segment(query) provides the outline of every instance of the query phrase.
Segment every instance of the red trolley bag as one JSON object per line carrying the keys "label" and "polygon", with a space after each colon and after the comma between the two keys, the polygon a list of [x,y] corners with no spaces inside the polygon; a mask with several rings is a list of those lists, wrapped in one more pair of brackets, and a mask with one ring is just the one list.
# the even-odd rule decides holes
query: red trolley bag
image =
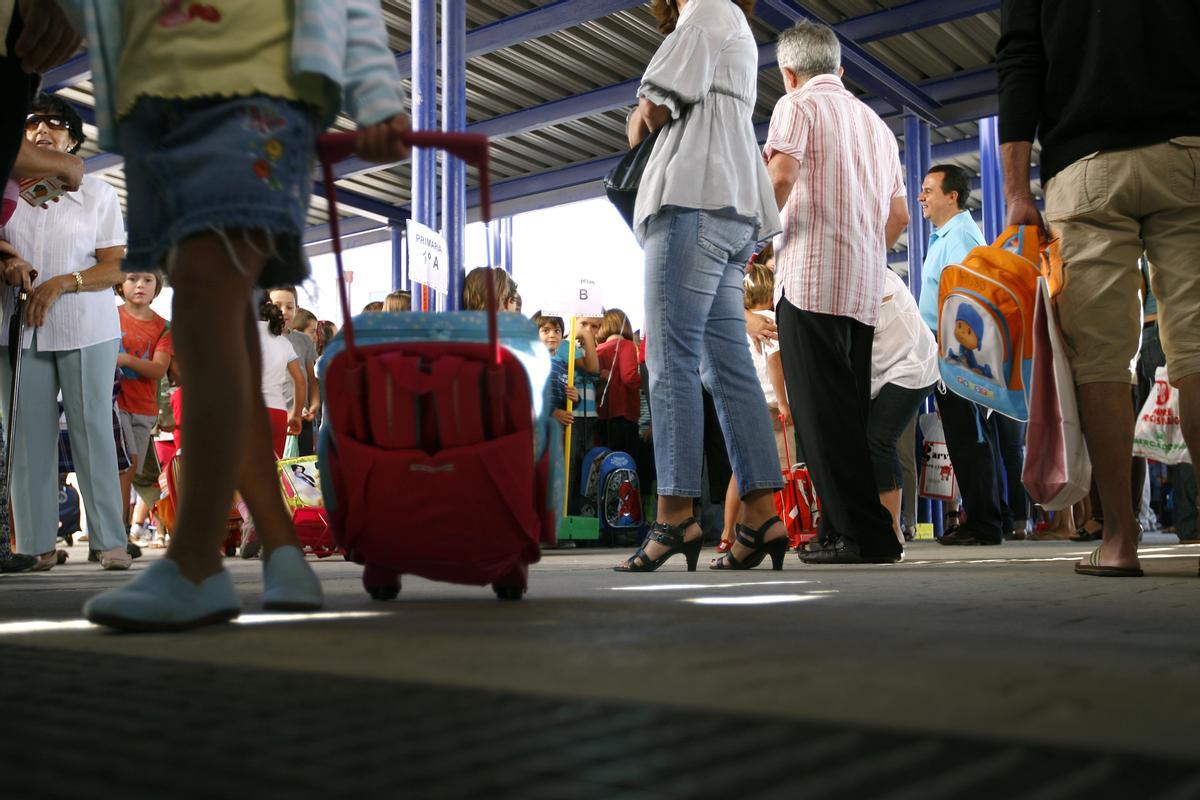
{"label": "red trolley bag", "polygon": [[785,427],[784,443],[786,459],[791,466],[783,471],[784,487],[774,495],[776,511],[787,529],[790,549],[798,549],[817,537],[821,513],[820,504],[815,492],[809,472],[803,463],[791,464],[790,451]]}
{"label": "red trolley bag", "polygon": [[[548,406],[549,362],[546,352],[535,352],[536,332],[525,318],[503,319],[506,336],[514,330],[529,350],[523,354],[501,345],[493,284],[487,284],[489,312],[377,314],[351,318],[339,236],[332,162],[353,152],[354,134],[322,135],[319,145],[345,324],[321,361],[325,416],[319,451],[320,474],[326,508],[335,539],[353,561],[364,565],[363,585],[374,599],[395,599],[403,573],[441,581],[492,586],[499,599],[520,600],[527,587],[528,565],[540,560],[540,543],[554,541],[558,510],[552,500],[552,453]],[[488,139],[479,135],[409,132],[409,145],[442,148],[479,167],[483,219],[489,218]]]}

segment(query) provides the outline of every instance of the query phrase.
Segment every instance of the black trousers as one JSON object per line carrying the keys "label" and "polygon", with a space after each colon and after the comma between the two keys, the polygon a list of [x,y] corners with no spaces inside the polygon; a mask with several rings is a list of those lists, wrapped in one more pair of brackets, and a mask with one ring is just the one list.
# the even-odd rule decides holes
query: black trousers
{"label": "black trousers", "polygon": [[638,432],[638,423],[621,417],[613,417],[601,421],[601,443],[613,451],[623,452],[636,459],[640,438]]}
{"label": "black trousers", "polygon": [[1021,480],[1024,458],[1023,452],[1026,428],[1026,424],[998,414],[993,414],[988,422],[994,427],[997,441],[997,454],[1000,468],[1004,477],[1002,516],[1005,531],[1011,530],[1015,524],[1029,519],[1030,499]]}
{"label": "black trousers", "polygon": [[821,505],[820,538],[826,542],[842,537],[855,543],[864,555],[889,556],[899,553],[890,515],[879,502],[867,433],[869,420],[871,363],[874,328],[850,318],[804,311],[782,299],[776,310],[785,380],[798,438]]}
{"label": "black trousers", "polygon": [[961,494],[967,520],[961,524],[962,530],[984,539],[1003,541],[1002,480],[998,468],[999,459],[996,450],[995,420],[985,420],[983,410],[968,400],[948,391],[935,394],[946,438],[946,442]]}
{"label": "black trousers", "polygon": [[315,455],[315,444],[316,440],[315,435],[316,430],[314,422],[307,421],[303,421],[300,434],[298,436],[298,450],[300,458]]}

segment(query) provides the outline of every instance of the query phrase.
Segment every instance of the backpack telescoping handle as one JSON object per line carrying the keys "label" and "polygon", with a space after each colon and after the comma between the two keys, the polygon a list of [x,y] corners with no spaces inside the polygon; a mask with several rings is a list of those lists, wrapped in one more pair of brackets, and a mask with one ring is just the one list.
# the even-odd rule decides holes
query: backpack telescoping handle
{"label": "backpack telescoping handle", "polygon": [[[329,208],[330,228],[339,284],[339,295],[344,321],[343,333],[348,354],[357,359],[349,299],[349,292],[345,277],[333,164],[353,154],[358,140],[358,132],[323,133],[317,140],[317,151],[321,166],[326,201]],[[450,132],[428,131],[407,131],[403,138],[407,146],[441,149],[476,167],[479,173],[480,207],[482,220],[491,220],[490,162],[489,138],[485,135]],[[487,283],[489,344],[494,364],[500,365],[500,352],[496,313],[496,293],[490,270]]]}
{"label": "backpack telescoping handle", "polygon": [[[343,333],[348,357],[356,363],[360,359],[354,339],[353,316],[350,309],[349,290],[345,276],[333,164],[354,154],[359,136],[357,132],[326,133],[318,137],[317,145],[330,221],[330,228],[339,286],[339,299],[343,314]],[[408,130],[403,135],[404,143],[410,147],[441,149],[476,167],[479,173],[480,209],[483,222],[491,220],[490,143],[486,135],[451,132]],[[497,297],[493,271],[488,269],[486,286],[490,364],[487,374],[488,391],[494,432],[502,429],[504,417],[505,376],[502,365],[497,316]]]}

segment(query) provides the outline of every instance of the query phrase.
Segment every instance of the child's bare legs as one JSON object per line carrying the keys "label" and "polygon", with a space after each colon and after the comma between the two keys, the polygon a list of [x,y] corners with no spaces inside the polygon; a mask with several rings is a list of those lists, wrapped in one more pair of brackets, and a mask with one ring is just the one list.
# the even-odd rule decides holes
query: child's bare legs
{"label": "child's bare legs", "polygon": [[133,525],[145,525],[149,517],[149,507],[143,497],[139,495],[136,500],[131,519]]}
{"label": "child's bare legs", "polygon": [[292,521],[282,500],[277,474],[269,416],[262,398],[261,384],[262,370],[262,358],[256,321],[248,303],[245,307],[245,348],[250,356],[250,379],[251,405],[248,430],[237,483],[237,490],[252,516],[256,533],[262,542],[265,560],[275,548],[289,545],[300,546]]}
{"label": "child's bare legs", "polygon": [[132,466],[119,474],[119,479],[121,495],[121,506],[123,513],[123,521],[127,529],[130,524],[132,507],[130,501],[130,496],[134,479],[141,469],[140,459],[136,455],[131,457]]}
{"label": "child's bare legs", "polygon": [[742,504],[737,487],[736,477],[731,477],[727,490],[724,503],[724,527],[720,540],[732,543],[735,538],[737,522],[741,519]]}
{"label": "child's bare legs", "polygon": [[235,487],[244,476],[252,424],[251,392],[257,384],[251,355],[260,349],[256,338],[252,348],[246,345],[252,290],[265,263],[266,235],[234,231],[224,234],[208,233],[190,237],[180,244],[171,277],[175,292],[172,326],[174,342],[187,385],[188,401],[183,408],[182,428],[191,431],[181,477],[179,512],[166,556],[176,562],[183,576],[197,584],[222,570],[220,546],[225,536],[225,523]]}

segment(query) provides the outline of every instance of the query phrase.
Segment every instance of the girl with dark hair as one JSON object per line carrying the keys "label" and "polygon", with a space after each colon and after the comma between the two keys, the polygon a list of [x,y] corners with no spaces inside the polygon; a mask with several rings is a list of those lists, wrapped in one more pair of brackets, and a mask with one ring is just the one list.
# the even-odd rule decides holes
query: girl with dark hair
{"label": "girl with dark hair", "polygon": [[[283,336],[286,326],[283,313],[274,303],[267,301],[260,306],[259,321],[260,344],[262,355],[262,394],[268,411],[275,454],[277,460],[282,457],[288,434],[296,435],[300,432],[305,380],[298,358],[288,339]],[[293,386],[293,399],[290,409],[285,398],[285,387],[289,382]]]}
{"label": "girl with dark hair", "polygon": [[318,322],[316,344],[318,355],[323,355],[324,349],[334,337],[337,332],[337,327],[333,322],[326,320]]}
{"label": "girl with dark hair", "polygon": [[[304,394],[305,378],[300,365],[300,358],[284,333],[287,326],[284,312],[268,298],[260,305],[258,325],[262,358],[262,394],[269,418],[275,459],[282,459],[288,435],[298,435],[302,426],[301,414]],[[253,518],[245,501],[239,494],[234,500],[242,519],[239,553],[243,559],[253,558],[261,552],[261,545]],[[290,407],[286,387],[292,388]]]}

